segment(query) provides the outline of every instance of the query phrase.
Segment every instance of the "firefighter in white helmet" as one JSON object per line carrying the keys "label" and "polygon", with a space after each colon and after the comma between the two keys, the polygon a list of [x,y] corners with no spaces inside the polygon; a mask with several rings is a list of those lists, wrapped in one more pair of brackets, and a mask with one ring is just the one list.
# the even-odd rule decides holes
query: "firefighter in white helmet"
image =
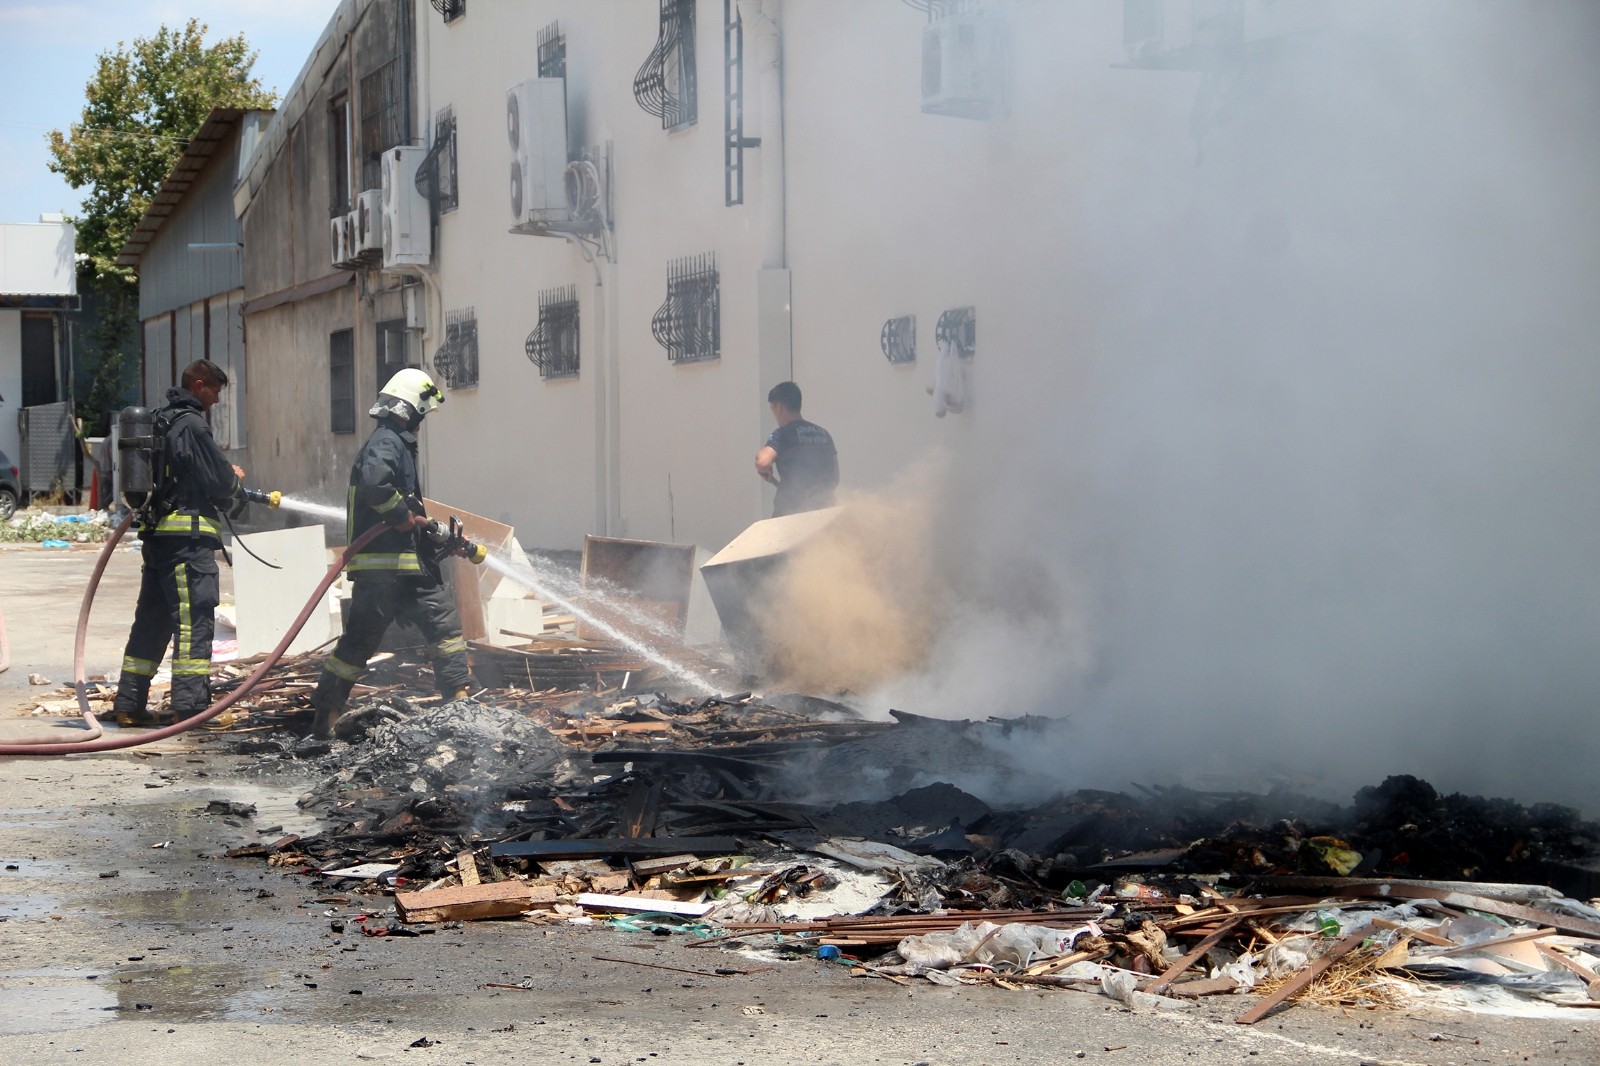
{"label": "firefighter in white helmet", "polygon": [[427,524],[417,463],[417,432],[425,415],[442,404],[445,395],[424,371],[410,367],[394,374],[367,413],[379,423],[358,453],[350,475],[347,508],[347,531],[351,542],[379,524],[388,528],[351,557],[347,567],[355,587],[346,630],[327,660],[311,701],[315,712],[312,734],[327,737],[390,624],[398,618],[416,625],[427,642],[439,692],[447,698],[464,698],[469,682],[466,645],[457,611],[442,582],[438,550],[421,533]]}

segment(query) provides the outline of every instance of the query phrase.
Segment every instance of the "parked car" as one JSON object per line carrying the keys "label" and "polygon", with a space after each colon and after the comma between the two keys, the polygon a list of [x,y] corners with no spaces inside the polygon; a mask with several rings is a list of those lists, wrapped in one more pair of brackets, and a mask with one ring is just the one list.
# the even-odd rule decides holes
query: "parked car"
{"label": "parked car", "polygon": [[0,521],[11,519],[16,511],[22,496],[20,485],[20,471],[4,451],[0,449]]}

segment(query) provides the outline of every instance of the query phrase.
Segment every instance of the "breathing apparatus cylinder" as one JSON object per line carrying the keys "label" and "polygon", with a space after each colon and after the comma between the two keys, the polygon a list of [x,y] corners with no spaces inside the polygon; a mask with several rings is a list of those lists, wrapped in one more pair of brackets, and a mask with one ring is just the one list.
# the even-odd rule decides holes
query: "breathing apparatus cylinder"
{"label": "breathing apparatus cylinder", "polygon": [[156,435],[155,412],[139,406],[129,406],[120,412],[118,418],[118,448],[117,461],[123,501],[132,511],[142,510],[150,501],[156,489],[157,459],[163,443]]}

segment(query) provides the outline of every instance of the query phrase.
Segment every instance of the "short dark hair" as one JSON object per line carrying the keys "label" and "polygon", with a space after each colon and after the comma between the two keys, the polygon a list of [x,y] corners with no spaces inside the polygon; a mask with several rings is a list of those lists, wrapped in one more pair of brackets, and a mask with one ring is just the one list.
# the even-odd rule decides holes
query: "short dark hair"
{"label": "short dark hair", "polygon": [[785,381],[776,385],[770,390],[767,398],[769,403],[776,403],[795,413],[800,413],[802,405],[802,395],[799,386],[791,381]]}
{"label": "short dark hair", "polygon": [[203,384],[220,387],[228,385],[228,374],[219,366],[206,358],[191,363],[184,368],[181,377],[181,387],[191,391],[196,384]]}

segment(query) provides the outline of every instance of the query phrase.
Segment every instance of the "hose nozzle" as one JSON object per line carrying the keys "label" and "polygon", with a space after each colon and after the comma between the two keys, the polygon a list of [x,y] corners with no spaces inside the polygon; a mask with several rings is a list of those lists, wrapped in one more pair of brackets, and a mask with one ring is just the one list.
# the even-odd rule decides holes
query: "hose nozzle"
{"label": "hose nozzle", "polygon": [[265,505],[271,509],[276,509],[280,506],[282,497],[281,491],[275,490],[269,491],[245,487],[242,491],[243,496],[250,502]]}
{"label": "hose nozzle", "polygon": [[468,560],[475,565],[481,565],[487,557],[487,549],[483,545],[473,542],[465,536],[463,523],[455,516],[451,515],[448,526],[436,519],[429,519],[423,528],[424,534],[429,541],[448,554],[452,554]]}

